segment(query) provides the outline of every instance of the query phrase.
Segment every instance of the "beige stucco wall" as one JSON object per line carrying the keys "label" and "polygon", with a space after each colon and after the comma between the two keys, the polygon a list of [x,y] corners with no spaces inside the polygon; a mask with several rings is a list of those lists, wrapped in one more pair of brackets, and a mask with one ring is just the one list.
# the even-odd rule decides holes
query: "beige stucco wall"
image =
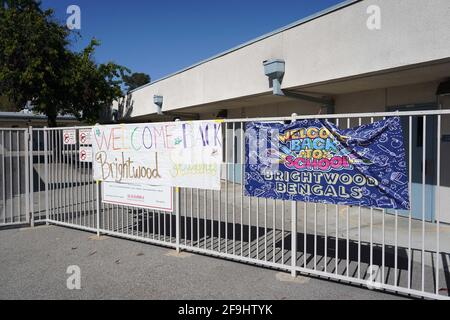
{"label": "beige stucco wall", "polygon": [[[354,113],[383,112],[387,111],[387,107],[421,104],[437,103],[436,92],[439,82],[432,82],[424,83],[357,92],[333,96],[335,103],[335,113]],[[280,97],[278,102],[270,103],[243,108],[237,108],[228,110],[228,118],[243,118],[289,116],[293,113],[308,115],[318,114],[320,110],[320,106],[314,103]],[[216,117],[217,111],[210,111],[206,107],[204,111],[200,115],[201,119],[211,119]],[[450,97],[443,97],[440,102],[443,109],[450,109]]]}
{"label": "beige stucco wall", "polygon": [[385,112],[387,107],[408,105],[411,104],[420,104],[437,103],[436,92],[439,82],[428,82],[419,84],[387,88],[353,93],[343,95],[339,95],[335,97],[337,113],[350,113],[381,112]]}

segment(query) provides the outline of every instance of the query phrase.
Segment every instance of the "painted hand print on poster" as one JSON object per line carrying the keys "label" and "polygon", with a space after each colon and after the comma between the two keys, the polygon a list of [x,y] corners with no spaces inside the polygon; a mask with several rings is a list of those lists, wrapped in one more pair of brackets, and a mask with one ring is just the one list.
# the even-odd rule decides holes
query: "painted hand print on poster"
{"label": "painted hand print on poster", "polygon": [[282,123],[271,123],[249,122],[246,127],[246,148],[245,181],[246,195],[256,197],[344,205],[351,205],[378,208],[409,210],[410,206],[407,162],[402,129],[399,117],[392,117],[384,120],[350,129],[340,129],[330,121],[317,119],[297,121],[286,125]]}

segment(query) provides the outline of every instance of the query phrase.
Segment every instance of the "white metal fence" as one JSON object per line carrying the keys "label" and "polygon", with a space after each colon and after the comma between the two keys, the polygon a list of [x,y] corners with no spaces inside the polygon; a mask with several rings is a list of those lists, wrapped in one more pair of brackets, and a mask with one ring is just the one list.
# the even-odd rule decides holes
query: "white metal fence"
{"label": "white metal fence", "polygon": [[0,226],[5,225],[15,225],[29,222],[30,214],[28,199],[29,195],[29,150],[28,145],[29,133],[29,129],[0,129],[0,173],[1,177],[0,192]]}
{"label": "white metal fence", "polygon": [[381,210],[350,206],[342,206],[252,198],[245,196],[242,182],[244,177],[245,125],[247,121],[290,121],[294,118],[276,118],[224,120],[224,160],[222,166],[222,186],[220,191],[183,188],[175,188],[174,213],[101,203],[101,186],[92,180],[92,164],[79,161],[79,144],[63,145],[62,138],[63,128],[51,128],[23,130],[0,129],[0,167],[2,174],[0,225],[41,221],[175,248],[273,268],[347,282],[351,284],[429,298],[447,298],[450,281],[449,265],[450,241],[450,174],[444,164],[450,153],[450,111],[441,110],[368,114],[301,116],[296,118],[327,118],[346,128],[373,122],[391,116],[400,116],[403,124],[407,156],[412,207],[410,211]]}

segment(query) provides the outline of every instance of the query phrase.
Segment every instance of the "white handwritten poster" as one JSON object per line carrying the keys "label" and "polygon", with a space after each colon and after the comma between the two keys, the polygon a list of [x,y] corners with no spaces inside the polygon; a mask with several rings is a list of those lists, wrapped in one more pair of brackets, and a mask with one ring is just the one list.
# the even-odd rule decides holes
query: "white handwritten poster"
{"label": "white handwritten poster", "polygon": [[222,124],[217,121],[203,121],[201,122],[180,122],[118,125],[98,126],[93,127],[92,136],[94,179],[104,181],[194,188],[220,190],[220,167],[222,160]]}

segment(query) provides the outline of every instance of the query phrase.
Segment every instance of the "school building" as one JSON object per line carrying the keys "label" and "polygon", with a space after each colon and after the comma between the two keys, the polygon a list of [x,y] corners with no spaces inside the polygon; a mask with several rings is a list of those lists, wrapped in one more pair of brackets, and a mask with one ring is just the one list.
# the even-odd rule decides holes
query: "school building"
{"label": "school building", "polygon": [[[132,91],[128,97],[124,112],[128,115],[127,121],[138,122],[169,121],[179,118],[183,120],[196,119],[273,117],[288,116],[294,113],[301,115],[371,113],[394,111],[438,110],[450,109],[450,2],[446,0],[350,0],[342,3],[212,57]],[[422,168],[425,167],[426,211],[432,221],[436,216],[436,200],[437,162],[441,161],[443,166],[450,153],[450,117],[443,117],[440,131],[435,116],[428,116],[424,126],[424,117],[413,117],[411,121],[412,129],[406,123],[404,131],[412,130],[410,145],[415,165],[412,169],[413,188],[411,197],[417,200],[422,194],[424,185]],[[450,211],[445,201],[450,197],[450,170],[440,170],[440,192],[441,222],[450,223]],[[419,218],[422,213],[422,202],[412,206],[419,209],[415,214]],[[440,159],[437,160],[436,141],[441,141]]]}

